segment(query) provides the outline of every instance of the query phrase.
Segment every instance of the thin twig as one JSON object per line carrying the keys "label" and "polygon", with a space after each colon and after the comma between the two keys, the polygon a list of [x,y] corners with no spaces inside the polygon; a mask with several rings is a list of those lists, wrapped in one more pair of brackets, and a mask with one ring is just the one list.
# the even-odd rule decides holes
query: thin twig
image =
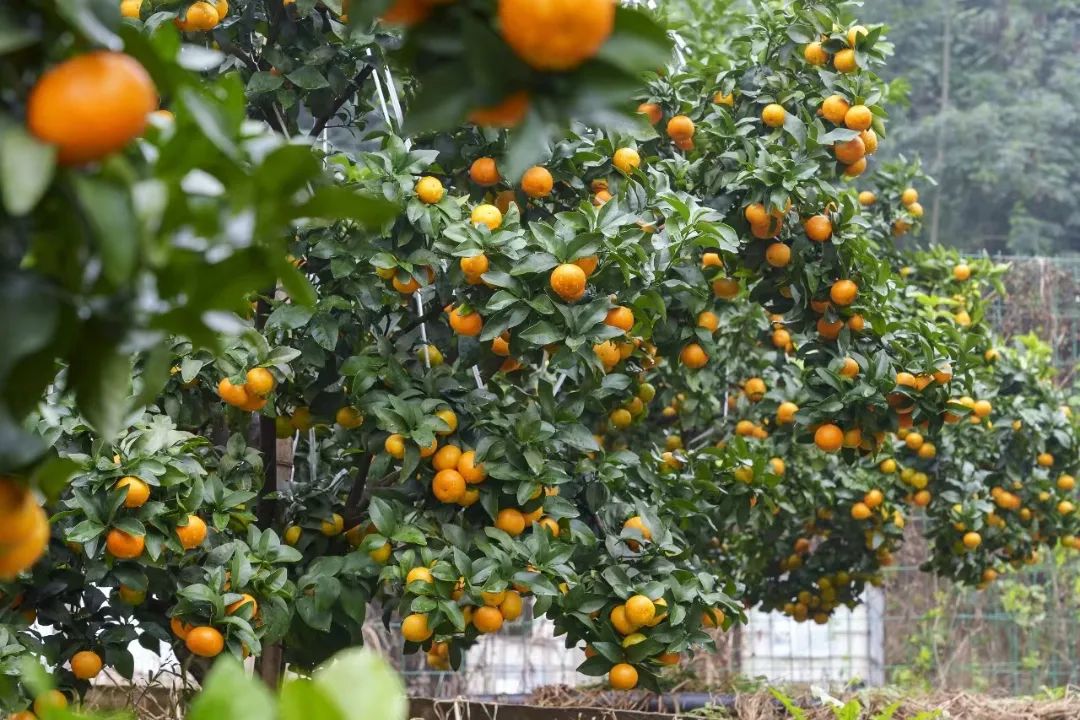
{"label": "thin twig", "polygon": [[350,511],[355,509],[359,505],[364,493],[367,483],[368,476],[373,458],[372,453],[365,453],[356,466],[357,472],[345,503],[345,507],[346,515],[350,515]]}
{"label": "thin twig", "polygon": [[402,335],[407,333],[429,320],[433,320],[444,310],[436,303],[423,314],[401,327],[388,337],[391,341]]}
{"label": "thin twig", "polygon": [[327,124],[341,108],[360,88],[366,80],[374,71],[374,66],[366,65],[347,85],[340,95],[336,98],[327,112],[317,120],[308,135],[314,137],[320,134],[325,128]]}

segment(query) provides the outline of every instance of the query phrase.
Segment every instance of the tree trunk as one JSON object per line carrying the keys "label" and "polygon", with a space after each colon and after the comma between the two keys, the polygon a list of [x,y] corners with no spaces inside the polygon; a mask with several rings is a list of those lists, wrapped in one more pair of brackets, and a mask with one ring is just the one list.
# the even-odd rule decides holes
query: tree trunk
{"label": "tree trunk", "polygon": [[[952,0],[942,0],[943,25],[940,104],[937,122],[937,130],[936,151],[932,173],[940,182],[945,166],[946,136],[948,124],[946,117],[950,102],[950,84],[953,4]],[[935,190],[931,214],[930,242],[935,245],[939,239],[942,191],[940,187]]]}
{"label": "tree trunk", "polygon": [[283,667],[283,651],[279,642],[271,645],[267,645],[262,648],[262,653],[257,660],[256,671],[265,684],[274,692],[278,689],[282,675]]}

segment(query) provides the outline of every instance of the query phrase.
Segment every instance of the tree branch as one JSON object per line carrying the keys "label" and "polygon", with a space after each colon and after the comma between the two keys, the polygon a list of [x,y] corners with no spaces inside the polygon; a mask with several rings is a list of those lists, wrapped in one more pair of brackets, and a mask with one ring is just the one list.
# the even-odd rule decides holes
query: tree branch
{"label": "tree branch", "polygon": [[231,41],[225,33],[221,30],[215,30],[213,33],[214,39],[222,50],[241,61],[251,72],[258,72],[260,68],[257,62],[250,56],[245,53],[241,48]]}
{"label": "tree branch", "polygon": [[436,318],[443,312],[443,308],[436,302],[424,314],[417,317],[407,324],[395,331],[389,338],[393,340],[405,334],[418,327],[423,323]]}
{"label": "tree branch", "polygon": [[334,101],[326,113],[317,119],[308,135],[314,137],[320,134],[325,128],[327,124],[341,108],[360,88],[367,79],[374,71],[374,65],[366,65],[347,85],[342,92]]}
{"label": "tree branch", "polygon": [[[213,33],[215,40],[223,51],[236,58],[252,73],[263,71],[257,61],[229,39],[222,31],[218,30]],[[280,133],[289,135],[284,118],[276,104],[272,100],[269,108],[256,106],[260,109],[264,119],[270,127]]]}
{"label": "tree branch", "polygon": [[365,453],[356,466],[358,471],[346,500],[344,508],[344,514],[348,521],[355,522],[357,518],[353,516],[360,503],[365,491],[368,477],[373,458],[372,453]]}
{"label": "tree branch", "polygon": [[[277,448],[276,425],[274,418],[260,414],[255,415],[259,448],[263,458],[263,485],[259,488],[256,510],[259,525],[264,529],[272,526],[277,514],[277,502],[266,496],[277,491]],[[270,288],[257,301],[255,323],[257,329],[262,330],[270,311],[269,303],[266,298],[273,297],[274,288]]]}

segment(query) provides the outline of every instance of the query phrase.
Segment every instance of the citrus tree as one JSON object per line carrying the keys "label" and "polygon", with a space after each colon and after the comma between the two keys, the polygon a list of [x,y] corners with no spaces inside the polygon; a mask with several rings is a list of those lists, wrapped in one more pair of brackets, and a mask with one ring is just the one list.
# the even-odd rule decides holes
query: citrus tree
{"label": "citrus tree", "polygon": [[[860,27],[844,2],[667,4],[652,15],[605,1],[404,3],[125,1],[120,36],[141,63],[192,85],[165,95],[172,118],[120,156],[71,172],[90,178],[120,162],[190,162],[175,179],[176,207],[151,226],[200,286],[170,296],[189,325],[156,325],[169,299],[149,299],[146,313],[126,312],[122,398],[106,426],[68,382],[77,361],[44,372],[19,424],[55,457],[48,475],[72,481],[49,499],[52,532],[22,478],[7,480],[11,516],[33,518],[36,542],[5,577],[6,658],[40,654],[66,690],[81,692],[105,664],[131,676],[131,641],[158,653],[168,643],[197,675],[221,652],[259,655],[264,677],[313,668],[341,647],[358,643],[370,610],[400,621],[406,651],[423,651],[434,668],[458,667],[467,647],[530,610],[589,656],[579,670],[621,688],[658,687],[664,670],[757,604],[821,623],[875,582],[904,538],[906,503],[926,509],[935,570],[972,583],[1073,532],[1066,477],[1077,470],[1076,433],[1036,351],[1002,349],[984,322],[986,284],[1002,271],[937,253],[908,257],[894,251],[892,237],[919,229],[918,166],[867,167],[885,135],[886,101],[895,92],[874,74],[891,50],[880,27]],[[217,295],[224,278],[207,269],[238,250],[265,253],[267,274],[241,275],[224,307],[188,304],[189,293]],[[220,115],[248,139],[249,157],[227,153],[211,120]],[[237,227],[250,235],[223,250],[202,236]],[[3,687],[5,704],[22,709],[33,694],[14,681]],[[206,153],[189,151],[184,126],[204,134]],[[982,443],[1008,431],[1009,445],[996,457]],[[278,483],[279,448],[291,457],[290,478]],[[161,57],[201,62],[199,77]],[[163,169],[143,168],[157,189]],[[45,234],[57,214],[39,211]]]}

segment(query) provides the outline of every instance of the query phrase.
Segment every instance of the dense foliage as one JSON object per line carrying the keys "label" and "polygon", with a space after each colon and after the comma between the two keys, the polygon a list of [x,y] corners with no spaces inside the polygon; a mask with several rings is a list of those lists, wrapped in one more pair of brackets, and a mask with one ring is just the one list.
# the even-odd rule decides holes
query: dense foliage
{"label": "dense foliage", "polygon": [[[158,77],[180,78],[152,132],[100,163],[53,170],[50,137],[26,141],[50,168],[15,232],[53,238],[67,183],[114,182],[125,203],[158,199],[161,254],[145,239],[147,272],[168,274],[171,250],[199,287],[153,294],[165,281],[121,284],[133,305],[114,308],[124,333],[107,336],[112,373],[77,372],[111,392],[94,404],[69,381],[87,350],[80,344],[16,356],[41,379],[13,417],[50,452],[7,460],[48,494],[52,538],[43,560],[4,571],[4,663],[15,669],[24,650],[45,658],[65,688],[82,692],[104,663],[130,676],[129,643],[171,643],[195,672],[224,650],[308,670],[360,636],[370,608],[401,621],[406,651],[423,650],[434,668],[456,667],[469,644],[521,616],[525,601],[591,657],[579,668],[620,688],[659,686],[662,671],[758,604],[819,622],[859,597],[902,541],[907,503],[923,510],[935,550],[927,567],[976,585],[1076,532],[1070,475],[1077,471],[1077,429],[1034,346],[1002,348],[984,322],[984,294],[1005,269],[938,251],[901,255],[892,240],[920,226],[916,168],[871,159],[886,137],[888,87],[875,74],[891,50],[879,27],[857,27],[851,2],[754,3],[749,11],[674,2],[653,15],[596,1],[553,4],[578,23],[572,40],[541,30],[528,2],[393,3],[372,30],[358,7],[254,0],[223,4],[126,0],[119,36],[89,2],[79,26],[41,0],[37,19],[67,41],[48,46],[59,56],[119,41]],[[225,285],[220,306],[180,302],[223,283],[210,269],[232,255],[206,239],[236,230],[243,251],[265,253],[278,285],[259,272]],[[437,63],[454,69],[452,86],[510,56],[502,97],[466,97],[449,108]],[[60,285],[31,243],[22,247],[14,277]],[[292,440],[292,477],[277,482],[275,436]],[[14,680],[0,684],[4,705],[26,707],[32,694]],[[109,265],[92,243],[106,229],[87,224],[88,269]],[[3,479],[21,514],[30,495],[21,476]],[[18,66],[29,89],[45,63],[31,52]],[[657,68],[668,47],[662,27],[678,31],[677,58]],[[0,536],[10,561],[27,543]],[[171,63],[199,57],[201,76]],[[250,157],[228,138],[250,137]],[[73,287],[65,297],[99,307]],[[706,10],[717,24],[689,22]],[[153,165],[169,156],[179,171]]]}

